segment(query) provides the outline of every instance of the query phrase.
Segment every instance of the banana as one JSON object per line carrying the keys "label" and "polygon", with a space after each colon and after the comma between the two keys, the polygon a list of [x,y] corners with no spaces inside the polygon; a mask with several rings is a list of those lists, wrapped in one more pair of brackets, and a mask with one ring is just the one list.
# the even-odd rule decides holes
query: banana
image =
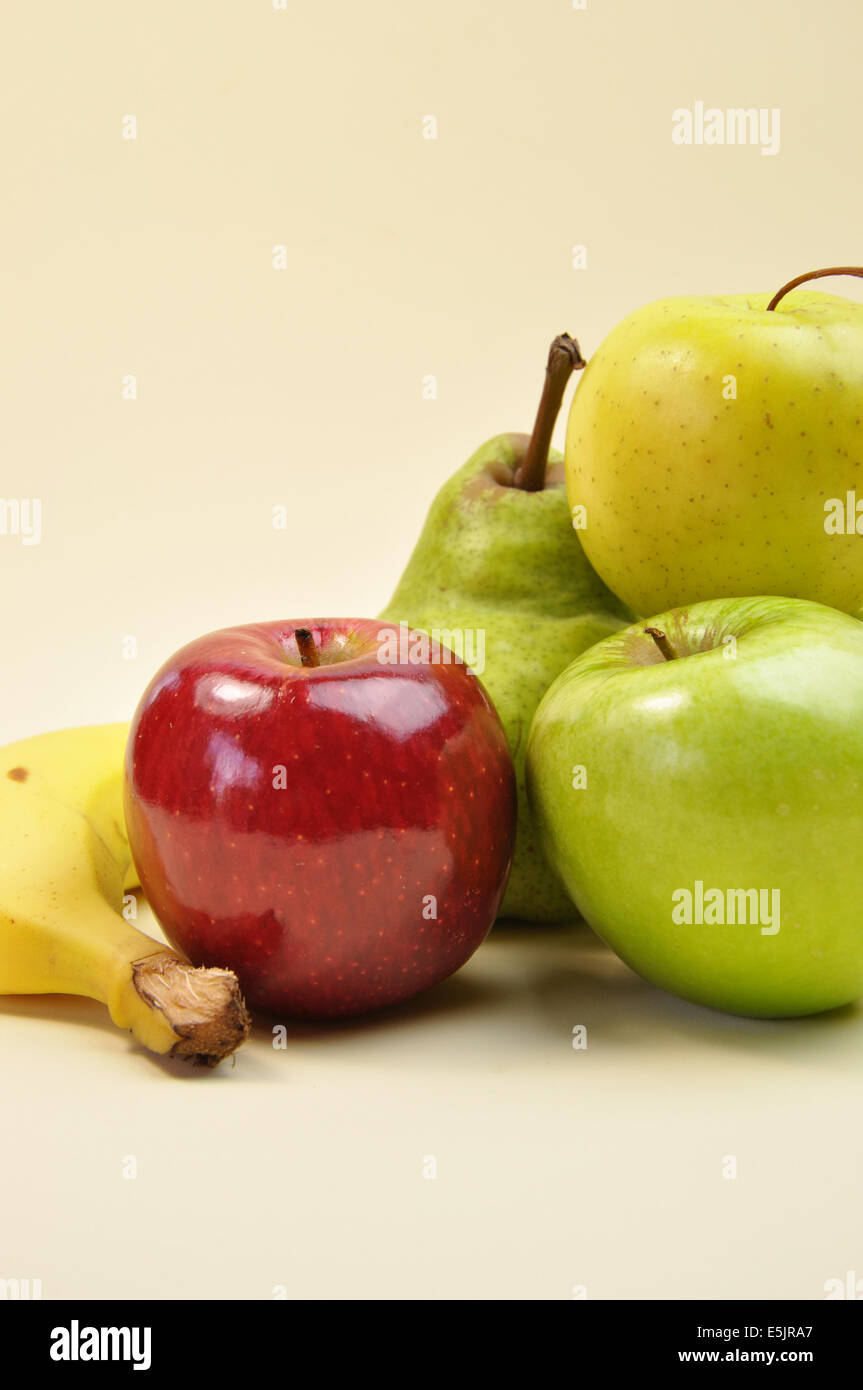
{"label": "banana", "polygon": [[150,1050],[212,1066],[233,1051],[249,1033],[249,1019],[235,974],[227,970],[193,967],[179,955],[133,927],[122,915],[124,892],[137,885],[122,809],[122,768],[128,725],[117,724],[56,731],[0,748],[0,994],[64,993],[87,996],[106,1004],[113,1022]]}

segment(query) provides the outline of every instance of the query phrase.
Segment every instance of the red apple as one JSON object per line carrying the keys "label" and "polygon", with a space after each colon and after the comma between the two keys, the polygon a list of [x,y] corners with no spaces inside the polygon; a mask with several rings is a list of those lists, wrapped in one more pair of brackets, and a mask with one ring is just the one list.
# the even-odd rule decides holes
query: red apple
{"label": "red apple", "polygon": [[483,941],[499,909],[513,852],[516,807],[514,771],[500,721],[480,682],[448,649],[405,641],[407,631],[375,619],[258,624],[216,631],[185,646],[164,665],[147,688],[132,722],[126,757],[126,814],[131,846],[144,892],[169,940],[195,963],[233,968],[251,1006],[294,1018],[329,1018],[363,1013],[410,998],[458,969]]}

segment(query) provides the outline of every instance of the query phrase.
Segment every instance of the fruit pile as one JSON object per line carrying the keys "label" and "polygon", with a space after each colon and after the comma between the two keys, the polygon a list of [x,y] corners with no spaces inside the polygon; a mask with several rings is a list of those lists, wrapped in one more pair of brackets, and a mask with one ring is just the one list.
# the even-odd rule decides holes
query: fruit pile
{"label": "fruit pile", "polygon": [[[616,327],[587,365],[568,334],[554,339],[533,433],[492,438],[440,490],[396,593],[379,618],[253,624],[202,636],[169,659],[146,688],[131,724],[54,732],[3,748],[0,763],[0,993],[64,992],[94,997],[145,1047],[213,1065],[237,1047],[249,1030],[248,1006],[282,1018],[329,1019],[364,1013],[406,1000],[458,970],[501,916],[545,923],[581,916],[628,963],[649,981],[697,1003],[756,1017],[796,1016],[841,1006],[863,995],[863,927],[858,888],[863,868],[863,428],[863,304],[799,287],[826,274],[863,274],[856,266],[802,275],[772,296],[670,299],[642,308]],[[549,446],[568,381],[579,370],[563,458]],[[132,925],[140,886],[174,950]]]}

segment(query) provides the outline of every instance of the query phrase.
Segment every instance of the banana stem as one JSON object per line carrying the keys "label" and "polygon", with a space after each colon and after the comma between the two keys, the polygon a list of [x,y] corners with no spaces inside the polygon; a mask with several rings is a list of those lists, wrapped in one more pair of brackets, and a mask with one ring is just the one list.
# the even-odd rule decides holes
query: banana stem
{"label": "banana stem", "polygon": [[160,951],[129,964],[128,975],[109,1005],[114,1022],[130,1028],[139,1041],[151,1049],[201,1065],[214,1066],[238,1047],[248,1035],[250,1022],[236,976],[229,970],[193,966],[168,950]]}
{"label": "banana stem", "polygon": [[151,1051],[213,1067],[242,1043],[250,1030],[250,1019],[240,992],[238,980],[232,971],[193,966],[169,949],[158,947],[154,952],[138,959],[119,962],[105,1000],[114,1023],[122,1029],[129,1029],[138,1042]]}

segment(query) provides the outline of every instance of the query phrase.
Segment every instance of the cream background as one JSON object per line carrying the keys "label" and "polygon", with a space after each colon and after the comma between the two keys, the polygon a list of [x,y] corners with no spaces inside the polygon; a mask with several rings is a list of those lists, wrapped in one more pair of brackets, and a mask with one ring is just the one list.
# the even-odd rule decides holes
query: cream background
{"label": "cream background", "polygon": [[[588,353],[630,307],[670,293],[769,290],[809,267],[860,259],[859,58],[863,21],[854,0],[730,0],[725,5],[593,0],[576,12],[566,0],[299,5],[275,12],[268,0],[61,4],[16,5],[0,45],[4,206],[0,236],[0,496],[44,499],[44,541],[34,548],[0,537],[2,741],[49,727],[127,717],[150,674],[178,644],[210,628],[253,619],[375,613],[387,600],[437,486],[487,435],[532,423],[548,340],[566,327]],[[823,1297],[824,1280],[863,1268],[860,1010],[798,1024],[757,1024],[715,1017],[659,995],[575,929],[561,932],[499,932],[457,979],[397,1016],[324,1032],[297,1030],[287,1052],[273,1052],[263,1031],[217,1076],[188,1075],[138,1054],[84,1001],[1,1002],[0,1276],[42,1277],[45,1296],[269,1297],[276,1284],[293,1296],[568,1298],[583,1283],[590,1298]],[[772,159],[753,148],[675,148],[670,112],[696,102],[782,109],[782,150]],[[576,1023],[590,1027],[587,1053],[569,1045]],[[271,527],[276,504],[291,509],[290,532]],[[137,375],[138,400],[120,398],[124,374]],[[422,399],[423,374],[438,376],[438,400]],[[585,244],[589,268],[572,270],[571,246]],[[272,270],[272,247],[288,246],[288,270]],[[720,1176],[725,1154],[739,1159],[736,1182]],[[137,140],[120,138],[124,115],[138,118]],[[121,1179],[124,1155],[138,1157],[136,1181]],[[425,115],[440,123],[436,142],[421,138]],[[439,1160],[437,1181],[421,1177],[426,1154]],[[124,636],[137,638],[137,659],[122,658]]]}

